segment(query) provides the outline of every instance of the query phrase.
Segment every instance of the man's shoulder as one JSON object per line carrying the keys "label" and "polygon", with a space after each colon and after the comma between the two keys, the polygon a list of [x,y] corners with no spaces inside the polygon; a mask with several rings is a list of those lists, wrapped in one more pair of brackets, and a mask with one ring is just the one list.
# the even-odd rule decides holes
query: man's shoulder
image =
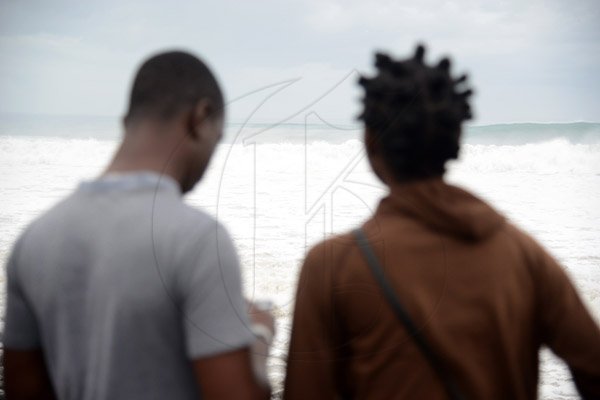
{"label": "man's shoulder", "polygon": [[339,234],[334,235],[315,244],[310,248],[305,258],[305,267],[310,268],[311,265],[331,265],[336,264],[351,250],[356,246],[355,241],[351,232]]}
{"label": "man's shoulder", "polygon": [[182,226],[213,226],[219,223],[214,217],[204,210],[190,205],[185,202],[181,199],[173,201],[173,206],[167,212],[173,217],[177,217],[178,221],[177,222],[182,224]]}
{"label": "man's shoulder", "polygon": [[151,225],[152,235],[154,246],[158,246],[178,249],[187,254],[198,256],[202,254],[206,255],[217,250],[224,252],[235,252],[233,242],[229,232],[223,223],[203,209],[187,204],[182,200],[177,200],[178,204],[172,204],[168,207],[155,211]]}
{"label": "man's shoulder", "polygon": [[312,247],[310,251],[319,252],[332,251],[330,250],[334,249],[341,247],[346,247],[354,245],[355,241],[352,232],[346,232],[333,235],[317,243]]}
{"label": "man's shoulder", "polygon": [[[153,241],[170,243],[187,238],[191,240],[205,239],[218,236],[228,236],[228,232],[220,222],[207,212],[199,208],[186,204],[181,197],[171,196],[165,196],[161,199],[156,198],[152,207],[148,207],[142,203],[135,207],[133,202],[126,204],[111,204],[109,208],[97,207],[93,199],[76,190],[37,217],[27,225],[18,239],[22,241],[33,242],[47,239],[49,235],[66,237],[75,234],[79,231],[86,231],[99,223],[103,227],[98,229],[115,229],[126,221],[137,221],[138,227],[131,229],[130,234],[134,236],[146,229],[151,229]],[[121,208],[121,211],[115,211],[115,207]],[[114,233],[125,234],[122,230]],[[104,223],[105,218],[112,222]]]}
{"label": "man's shoulder", "polygon": [[74,203],[77,201],[75,193],[71,193],[37,216],[27,224],[20,237],[24,240],[26,236],[29,241],[31,236],[35,237],[37,234],[58,233],[57,228],[62,224],[69,225],[68,218],[70,214],[74,214]]}
{"label": "man's shoulder", "polygon": [[503,237],[517,247],[520,252],[528,259],[537,257],[541,254],[546,252],[542,245],[530,234],[513,223],[507,221],[500,232],[503,234]]}
{"label": "man's shoulder", "polygon": [[199,234],[205,236],[209,236],[216,235],[222,231],[226,233],[226,229],[220,221],[203,209],[187,204],[183,200],[179,200],[169,208],[162,211],[162,215],[155,214],[154,228],[160,228],[161,225],[165,227],[169,226],[171,230],[175,230],[185,234]]}

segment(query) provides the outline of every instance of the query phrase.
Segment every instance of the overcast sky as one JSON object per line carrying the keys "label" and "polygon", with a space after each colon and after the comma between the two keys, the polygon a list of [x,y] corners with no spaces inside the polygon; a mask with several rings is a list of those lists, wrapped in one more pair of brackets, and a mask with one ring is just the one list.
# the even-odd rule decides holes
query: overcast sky
{"label": "overcast sky", "polygon": [[474,100],[477,124],[529,121],[600,121],[600,1],[596,0],[418,1],[340,1],[320,0],[184,2],[112,1],[56,1],[0,0],[0,113],[24,113],[94,115],[122,115],[133,72],[143,59],[156,51],[173,48],[190,50],[207,61],[219,78],[231,103],[228,112],[229,120],[258,122],[289,119],[296,121],[315,116],[332,123],[352,121],[358,111],[357,72],[372,72],[372,53],[377,49],[389,51],[397,56],[409,55],[419,40],[428,46],[428,60],[433,61],[448,53],[454,61],[453,70],[457,73],[468,72],[477,94]]}

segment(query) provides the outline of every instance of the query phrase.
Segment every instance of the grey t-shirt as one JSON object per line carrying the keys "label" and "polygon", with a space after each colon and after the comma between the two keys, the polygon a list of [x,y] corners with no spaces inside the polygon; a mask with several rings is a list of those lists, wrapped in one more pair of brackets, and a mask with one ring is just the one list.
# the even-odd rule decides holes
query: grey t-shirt
{"label": "grey t-shirt", "polygon": [[171,178],[147,172],[112,176],[84,183],[71,195],[29,226],[15,245],[7,266],[8,294],[3,343],[6,348],[17,349],[42,348],[56,393],[60,399],[189,399],[200,397],[190,360],[227,352],[250,345],[253,340],[241,292],[239,264],[232,242],[225,229],[211,217],[184,204],[177,185]]}

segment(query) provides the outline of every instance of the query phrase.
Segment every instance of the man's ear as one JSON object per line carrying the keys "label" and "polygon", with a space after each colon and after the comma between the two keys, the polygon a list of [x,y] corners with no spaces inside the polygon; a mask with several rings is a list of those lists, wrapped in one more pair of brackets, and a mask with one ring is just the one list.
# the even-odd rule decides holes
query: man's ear
{"label": "man's ear", "polygon": [[210,116],[212,111],[212,106],[209,100],[204,98],[198,101],[192,108],[189,114],[188,121],[188,131],[191,137],[195,140],[201,140],[202,129],[207,120]]}

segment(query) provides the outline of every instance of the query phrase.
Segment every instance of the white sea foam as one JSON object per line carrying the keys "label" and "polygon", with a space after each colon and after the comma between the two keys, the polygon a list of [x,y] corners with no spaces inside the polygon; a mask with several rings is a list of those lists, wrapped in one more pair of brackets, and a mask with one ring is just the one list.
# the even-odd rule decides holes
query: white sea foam
{"label": "white sea foam", "polygon": [[[317,141],[318,133],[305,143],[301,133],[295,132],[278,142],[276,132],[266,141],[244,141],[241,135],[221,144],[204,181],[188,198],[188,202],[207,210],[230,228],[241,255],[245,290],[250,298],[270,298],[275,300],[279,331],[271,363],[272,377],[278,388],[283,376],[284,359],[298,268],[307,246],[333,232],[340,232],[356,225],[370,214],[385,191],[369,170],[357,132],[350,134],[343,140]],[[517,145],[465,144],[460,160],[451,164],[448,179],[475,192],[495,205],[544,244],[566,267],[581,291],[582,296],[596,317],[600,317],[600,209],[597,205],[600,194],[600,143],[575,143],[567,138],[554,138],[544,141]],[[0,248],[0,262],[4,264],[11,245],[22,228],[37,215],[74,189],[79,181],[95,176],[108,161],[117,144],[114,139],[108,140],[19,136],[0,136]],[[541,379],[541,398],[576,398],[568,373],[559,361],[544,352]]]}

